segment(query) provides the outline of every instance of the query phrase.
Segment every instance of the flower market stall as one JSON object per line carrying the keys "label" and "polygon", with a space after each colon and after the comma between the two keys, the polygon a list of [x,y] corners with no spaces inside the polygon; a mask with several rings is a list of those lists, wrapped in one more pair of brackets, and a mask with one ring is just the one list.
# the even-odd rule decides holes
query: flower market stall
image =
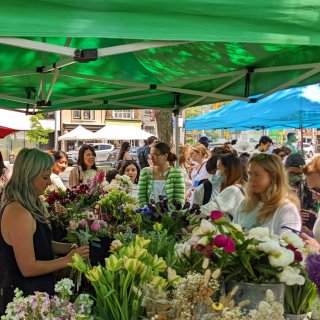
{"label": "flower market stall", "polygon": [[135,198],[130,195],[131,183],[127,176],[118,176],[109,185],[105,180],[105,171],[98,171],[95,177],[71,190],[47,193],[46,197],[52,226],[56,240],[70,242],[78,245],[90,243],[92,252],[90,259],[85,261],[78,255],[73,256],[72,272],[58,282],[55,289],[57,295],[52,297],[45,293],[37,292],[33,296],[24,297],[17,287],[14,300],[7,306],[6,314],[1,319],[106,319],[110,320],[157,319],[179,320],[200,319],[281,319],[303,314],[303,319],[309,319],[319,283],[318,270],[320,259],[318,254],[309,254],[299,236],[290,230],[284,231],[280,236],[272,235],[267,228],[255,228],[245,233],[240,226],[227,221],[219,211],[213,211],[209,219],[200,219],[201,213],[198,206],[176,204],[170,205],[164,196],[140,209]]}

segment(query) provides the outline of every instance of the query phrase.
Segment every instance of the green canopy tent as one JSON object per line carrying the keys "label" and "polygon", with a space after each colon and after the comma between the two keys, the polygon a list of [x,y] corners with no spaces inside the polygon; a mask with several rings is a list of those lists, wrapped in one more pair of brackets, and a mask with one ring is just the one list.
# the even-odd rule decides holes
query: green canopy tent
{"label": "green canopy tent", "polygon": [[173,0],[149,1],[133,0],[112,1],[92,0],[87,2],[74,0],[51,0],[33,1],[12,0],[0,2],[0,107],[5,109],[22,108],[46,112],[62,109],[109,109],[160,108],[177,110],[196,105],[235,99],[248,101],[248,96],[263,92],[268,95],[277,90],[292,86],[319,82],[320,62],[320,2],[316,0],[293,1],[271,0],[244,1],[228,0]]}

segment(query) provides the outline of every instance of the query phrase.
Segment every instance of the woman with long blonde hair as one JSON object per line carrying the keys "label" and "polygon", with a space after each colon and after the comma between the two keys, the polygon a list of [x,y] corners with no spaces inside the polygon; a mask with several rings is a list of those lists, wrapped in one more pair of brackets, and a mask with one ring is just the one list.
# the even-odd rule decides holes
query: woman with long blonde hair
{"label": "woman with long blonde hair", "polygon": [[251,157],[248,163],[248,168],[249,178],[246,195],[244,199],[241,203],[234,217],[234,222],[239,224],[247,230],[256,227],[268,227],[272,233],[279,234],[286,230],[288,227],[300,231],[301,227],[301,220],[299,212],[300,205],[299,200],[289,184],[288,178],[283,165],[279,157],[273,154],[267,154],[261,153]]}

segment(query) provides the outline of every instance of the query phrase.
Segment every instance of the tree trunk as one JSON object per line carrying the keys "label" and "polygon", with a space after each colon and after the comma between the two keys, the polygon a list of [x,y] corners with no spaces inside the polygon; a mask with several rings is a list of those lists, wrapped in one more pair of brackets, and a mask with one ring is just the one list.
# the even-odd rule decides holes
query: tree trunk
{"label": "tree trunk", "polygon": [[170,146],[174,145],[173,144],[173,130],[172,115],[172,111],[171,111],[160,109],[161,110],[157,110],[156,118],[157,122],[158,140],[166,143]]}

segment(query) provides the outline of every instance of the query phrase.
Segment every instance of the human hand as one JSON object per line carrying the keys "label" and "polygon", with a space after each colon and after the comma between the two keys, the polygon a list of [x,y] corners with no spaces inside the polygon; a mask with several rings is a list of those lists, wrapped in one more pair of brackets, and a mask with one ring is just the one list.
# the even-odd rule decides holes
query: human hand
{"label": "human hand", "polygon": [[70,252],[66,257],[67,263],[71,263],[73,260],[72,258],[74,254],[79,254],[84,260],[88,258],[89,258],[89,246],[81,246],[76,248],[71,251]]}
{"label": "human hand", "polygon": [[316,213],[314,211],[310,210],[301,209],[300,211],[300,215],[303,223],[305,223],[309,220],[310,216],[314,215],[315,217]]}
{"label": "human hand", "polygon": [[305,242],[305,246],[310,248],[316,251],[320,251],[320,245],[317,240],[311,237],[305,233],[301,233],[300,235],[301,237]]}

